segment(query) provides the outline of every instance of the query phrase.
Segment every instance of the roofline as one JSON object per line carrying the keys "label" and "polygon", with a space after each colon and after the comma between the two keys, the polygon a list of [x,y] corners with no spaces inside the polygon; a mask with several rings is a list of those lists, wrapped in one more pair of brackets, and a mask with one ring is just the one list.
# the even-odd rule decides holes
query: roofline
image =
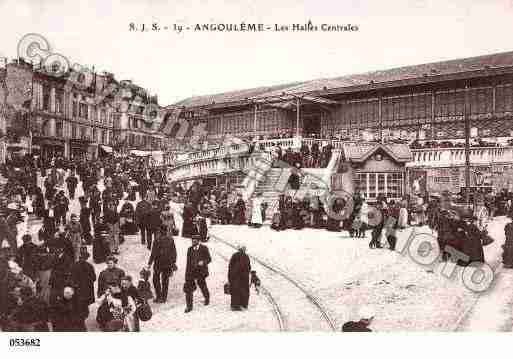
{"label": "roofline", "polygon": [[385,144],[377,143],[367,151],[359,156],[357,157],[352,157],[354,158],[349,157],[347,158],[353,162],[358,162],[356,163],[364,162],[375,152],[380,149],[384,150],[394,161],[399,162],[408,162],[412,160],[413,158],[411,155],[407,157],[400,157],[390,148]]}
{"label": "roofline", "polygon": [[[420,76],[408,79],[390,81],[332,88],[326,90],[296,91],[282,91],[286,94],[292,94],[300,97],[308,95],[319,96],[326,96],[387,89],[398,87],[411,86],[416,86],[453,81],[483,78],[508,74],[513,74],[513,66],[503,66],[499,67],[493,67],[459,72],[447,74],[429,74],[426,76]],[[181,107],[187,109],[216,109],[230,107],[236,107],[258,103],[252,99],[258,100],[274,98],[278,95],[270,95],[254,96],[254,97],[242,100],[231,101],[202,105],[187,106],[183,105],[171,105],[169,106]]]}
{"label": "roofline", "polygon": [[408,79],[366,84],[367,85],[357,85],[346,87],[342,87],[318,91],[314,91],[311,93],[321,96],[341,94],[355,92],[377,90],[405,86],[431,84],[445,82],[489,77],[508,74],[513,74],[513,66],[504,66],[500,67],[465,71],[448,74],[437,74],[439,75],[430,74],[424,76]]}

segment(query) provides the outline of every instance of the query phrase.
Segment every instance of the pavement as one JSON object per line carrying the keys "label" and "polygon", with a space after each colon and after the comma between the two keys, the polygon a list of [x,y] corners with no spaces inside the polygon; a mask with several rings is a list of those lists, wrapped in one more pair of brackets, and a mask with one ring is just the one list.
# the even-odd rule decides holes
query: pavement
{"label": "pavement", "polygon": [[[494,286],[483,294],[476,293],[466,287],[462,280],[463,269],[456,267],[453,275],[448,279],[442,272],[446,263],[437,261],[430,265],[419,265],[408,253],[408,247],[401,253],[384,249],[369,249],[370,231],[365,239],[350,238],[346,232],[331,232],[316,229],[292,230],[276,232],[265,226],[259,229],[249,228],[245,226],[214,226],[211,231],[213,235],[231,243],[246,245],[249,254],[266,260],[286,272],[309,288],[323,303],[335,320],[338,326],[349,320],[359,319],[354,315],[362,305],[372,305],[376,310],[377,314],[372,326],[376,331],[442,331],[465,330],[494,330],[506,328],[511,321],[510,311],[513,292],[508,290],[512,287],[511,272],[501,272]],[[507,219],[498,217],[489,224],[490,233],[496,241],[485,248],[485,260],[493,267],[500,261],[501,250],[500,246],[504,241],[503,229]],[[411,227],[399,233],[398,247],[414,234],[428,236],[432,233],[427,227]],[[492,306],[497,308],[495,316],[486,315]],[[488,318],[479,320],[474,318]]]}

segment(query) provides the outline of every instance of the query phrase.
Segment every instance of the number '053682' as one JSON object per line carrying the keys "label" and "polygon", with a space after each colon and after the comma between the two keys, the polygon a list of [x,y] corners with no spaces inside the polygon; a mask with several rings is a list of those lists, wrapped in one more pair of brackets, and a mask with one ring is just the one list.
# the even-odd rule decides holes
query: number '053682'
{"label": "number '053682'", "polygon": [[12,347],[26,347],[30,346],[35,347],[40,347],[40,339],[36,338],[13,338],[9,339],[9,346]]}

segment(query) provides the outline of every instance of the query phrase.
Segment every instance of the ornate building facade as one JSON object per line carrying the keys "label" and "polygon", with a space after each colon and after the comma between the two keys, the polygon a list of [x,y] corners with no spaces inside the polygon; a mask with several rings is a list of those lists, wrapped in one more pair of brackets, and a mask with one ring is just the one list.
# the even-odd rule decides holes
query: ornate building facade
{"label": "ornate building facade", "polygon": [[[110,152],[114,146],[128,150],[133,149],[147,150],[162,149],[162,136],[157,131],[159,124],[144,109],[150,102],[149,96],[140,97],[139,94],[146,93],[143,89],[130,83],[117,81],[112,74],[104,72],[99,74],[93,73],[82,74],[70,72],[63,75],[58,75],[44,68],[38,68],[19,59],[8,63],[0,73],[0,101],[4,139],[5,154],[28,152],[46,157],[61,155],[67,158],[81,157],[94,158],[101,154],[103,149]],[[140,126],[138,122],[129,119],[135,118],[151,125]],[[154,98],[152,106],[159,107]]]}

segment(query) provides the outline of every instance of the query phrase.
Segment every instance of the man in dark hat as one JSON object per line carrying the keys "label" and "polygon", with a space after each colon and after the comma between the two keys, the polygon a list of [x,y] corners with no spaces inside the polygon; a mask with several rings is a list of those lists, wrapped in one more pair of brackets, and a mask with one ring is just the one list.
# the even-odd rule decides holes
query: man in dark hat
{"label": "man in dark hat", "polygon": [[478,226],[479,220],[476,216],[468,219],[465,222],[464,228],[466,236],[466,240],[464,241],[462,247],[462,251],[468,256],[468,260],[462,264],[467,265],[471,263],[484,263],[485,261],[482,241],[481,240],[481,236],[483,235]]}
{"label": "man in dark hat", "polygon": [[95,222],[99,219],[101,212],[101,193],[96,185],[92,185],[91,188],[89,197],[90,199],[89,203],[93,218]]}
{"label": "man in dark hat", "polygon": [[154,273],[153,276],[153,280],[156,296],[155,302],[159,303],[163,303],[167,301],[169,283],[169,279],[176,267],[177,252],[175,244],[171,234],[167,230],[166,226],[161,226],[155,240],[148,263],[148,267],[153,264]]}
{"label": "man in dark hat", "polygon": [[110,248],[108,244],[109,236],[109,226],[105,222],[103,217],[99,217],[97,222],[95,223],[94,232],[94,238],[92,247],[93,253],[93,259],[95,263],[103,263],[108,255],[110,255]]}
{"label": "man in dark hat", "polygon": [[152,210],[152,206],[150,202],[147,201],[146,197],[142,197],[142,199],[137,205],[135,211],[135,220],[140,232],[141,238],[141,243],[146,245],[147,235],[149,231],[147,224],[147,219]]}
{"label": "man in dark hat", "polygon": [[146,243],[148,250],[151,250],[153,240],[156,239],[157,233],[160,228],[162,223],[161,218],[161,212],[159,209],[159,205],[158,201],[153,201],[146,218],[146,222],[145,224],[147,229],[146,236]]}
{"label": "man in dark hat", "polygon": [[99,298],[103,294],[110,284],[115,284],[120,285],[121,279],[125,276],[125,272],[121,269],[116,266],[118,261],[116,257],[112,256],[108,256],[106,260],[107,268],[101,272],[98,278],[98,289],[97,294]]}
{"label": "man in dark hat", "polygon": [[118,213],[114,202],[110,201],[107,205],[107,207],[104,211],[104,222],[108,225],[109,229],[109,245],[110,253],[115,254],[119,254],[119,224],[120,218]]}
{"label": "man in dark hat", "polygon": [[199,287],[204,297],[204,304],[208,306],[210,299],[210,294],[205,279],[209,276],[208,265],[211,261],[211,257],[207,246],[200,244],[200,235],[193,235],[192,241],[192,245],[187,252],[187,262],[186,266],[184,291],[186,295],[186,305],[185,314],[193,310],[193,293],[196,288],[196,282]]}
{"label": "man in dark hat", "polygon": [[74,199],[75,195],[75,191],[78,183],[78,180],[75,174],[74,170],[72,170],[70,175],[66,180],[69,196],[70,199]]}
{"label": "man in dark hat", "polygon": [[81,196],[79,199],[80,205],[81,206],[80,213],[80,224],[82,228],[84,242],[88,245],[92,243],[91,228],[91,210],[87,205],[87,200],[85,197]]}
{"label": "man in dark hat", "polygon": [[296,162],[296,168],[292,168],[291,171],[290,178],[289,176],[288,183],[289,185],[292,190],[299,190],[301,181],[300,176],[300,164]]}
{"label": "man in dark hat", "polygon": [[442,261],[447,261],[449,254],[446,249],[446,246],[450,240],[452,229],[453,222],[447,210],[441,210],[438,218],[438,222],[436,226],[438,234],[437,239],[440,251],[442,254]]}
{"label": "man in dark hat", "polygon": [[84,310],[88,310],[89,305],[95,302],[94,289],[94,283],[97,279],[94,267],[87,261],[90,256],[86,246],[80,247],[79,261],[73,264],[71,271],[71,279],[75,289],[75,294],[78,301]]}

